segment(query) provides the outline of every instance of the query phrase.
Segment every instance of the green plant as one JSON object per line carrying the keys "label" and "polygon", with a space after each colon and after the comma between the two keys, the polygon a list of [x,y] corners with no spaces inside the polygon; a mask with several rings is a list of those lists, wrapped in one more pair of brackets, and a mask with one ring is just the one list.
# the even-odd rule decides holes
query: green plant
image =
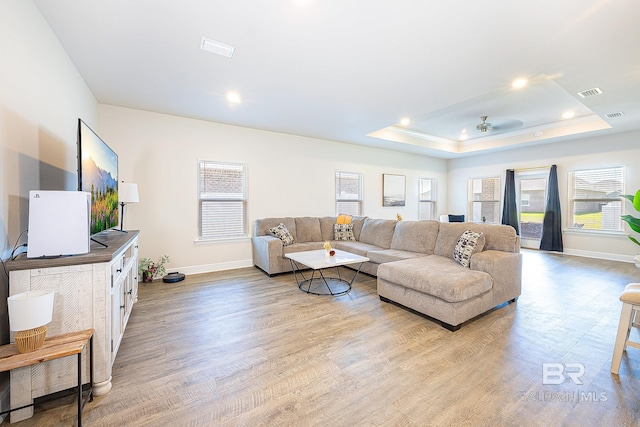
{"label": "green plant", "polygon": [[[628,223],[630,228],[637,233],[640,233],[640,218],[637,218],[630,215],[621,216],[621,219]],[[640,189],[633,195],[623,195],[623,197],[629,200],[632,204],[636,211],[640,212]],[[640,242],[632,236],[628,236],[631,241],[640,246]]]}
{"label": "green plant", "polygon": [[149,258],[141,258],[139,261],[139,277],[142,277],[144,282],[148,281],[152,281],[154,277],[160,276],[164,276],[166,272],[165,266],[170,260],[167,255],[164,255],[159,258],[157,262],[153,262],[153,260]]}

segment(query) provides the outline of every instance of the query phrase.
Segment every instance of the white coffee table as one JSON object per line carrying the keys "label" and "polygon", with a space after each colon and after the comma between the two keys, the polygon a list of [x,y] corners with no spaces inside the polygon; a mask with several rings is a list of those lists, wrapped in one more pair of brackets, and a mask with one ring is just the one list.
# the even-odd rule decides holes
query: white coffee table
{"label": "white coffee table", "polygon": [[[369,258],[343,251],[334,249],[335,255],[329,257],[325,256],[325,249],[319,250],[296,252],[283,255],[290,260],[295,279],[300,290],[310,294],[339,296],[344,295],[350,292],[352,284],[357,276],[363,263],[369,261]],[[356,271],[350,281],[342,278],[339,267],[352,264],[359,264]],[[323,271],[330,268],[336,268],[337,277],[326,276]],[[305,276],[300,266],[312,269],[310,278]],[[306,290],[302,287],[306,285]]]}

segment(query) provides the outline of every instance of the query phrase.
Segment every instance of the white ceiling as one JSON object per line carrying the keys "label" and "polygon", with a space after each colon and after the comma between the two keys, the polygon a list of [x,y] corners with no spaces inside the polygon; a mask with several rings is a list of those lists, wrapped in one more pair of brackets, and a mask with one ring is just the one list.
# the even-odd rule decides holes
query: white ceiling
{"label": "white ceiling", "polygon": [[[640,2],[636,0],[540,0],[528,2],[501,0],[470,1],[368,0],[34,0],[99,102],[109,104],[229,124],[447,158],[507,148],[640,129]],[[231,59],[200,50],[202,36],[236,47]],[[497,128],[486,135],[474,129],[483,114]],[[530,78],[529,85],[515,92],[510,82],[522,77]],[[576,92],[598,87],[603,94],[583,99]],[[231,105],[225,97],[230,90],[238,93],[243,102]],[[564,121],[559,116],[568,109],[575,111],[576,118]],[[624,115],[610,120],[604,115],[623,111]],[[412,120],[408,126],[398,124],[405,116]],[[469,139],[459,139],[465,129]]]}

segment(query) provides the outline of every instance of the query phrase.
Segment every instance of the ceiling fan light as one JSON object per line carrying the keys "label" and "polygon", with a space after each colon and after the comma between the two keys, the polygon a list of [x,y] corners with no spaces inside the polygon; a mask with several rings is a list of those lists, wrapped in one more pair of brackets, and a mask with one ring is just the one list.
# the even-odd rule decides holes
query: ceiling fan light
{"label": "ceiling fan light", "polygon": [[491,123],[487,123],[486,121],[488,117],[489,116],[481,116],[481,118],[483,121],[483,123],[477,125],[475,129],[479,130],[484,133],[492,130],[492,126]]}

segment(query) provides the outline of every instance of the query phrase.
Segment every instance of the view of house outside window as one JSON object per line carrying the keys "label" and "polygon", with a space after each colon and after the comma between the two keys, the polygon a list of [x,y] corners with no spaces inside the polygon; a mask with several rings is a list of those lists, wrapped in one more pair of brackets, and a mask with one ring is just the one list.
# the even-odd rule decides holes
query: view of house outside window
{"label": "view of house outside window", "polygon": [[199,239],[217,240],[243,237],[247,237],[247,214],[246,165],[238,164],[201,160],[198,163],[199,185],[199,208],[200,216]]}
{"label": "view of house outside window", "polygon": [[621,218],[624,200],[620,196],[624,194],[624,167],[613,167],[613,168],[573,171],[569,173],[569,190],[571,218],[571,224],[569,228],[576,230],[594,230],[619,232],[623,230]]}
{"label": "view of house outside window", "polygon": [[489,178],[481,178],[469,180],[469,199],[472,222],[501,223],[500,210],[500,177],[491,177]]}
{"label": "view of house outside window", "polygon": [[547,178],[522,178],[520,181],[520,233],[522,238],[533,239],[539,240],[542,235],[542,228],[546,202]]}

